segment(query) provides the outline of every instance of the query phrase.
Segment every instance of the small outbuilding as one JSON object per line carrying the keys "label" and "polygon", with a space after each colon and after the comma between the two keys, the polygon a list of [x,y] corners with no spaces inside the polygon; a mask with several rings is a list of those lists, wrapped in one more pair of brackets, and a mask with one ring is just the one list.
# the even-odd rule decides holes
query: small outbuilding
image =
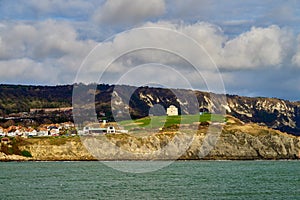
{"label": "small outbuilding", "polygon": [[170,116],[177,116],[178,114],[178,108],[176,106],[172,105],[170,105],[167,109],[167,115]]}

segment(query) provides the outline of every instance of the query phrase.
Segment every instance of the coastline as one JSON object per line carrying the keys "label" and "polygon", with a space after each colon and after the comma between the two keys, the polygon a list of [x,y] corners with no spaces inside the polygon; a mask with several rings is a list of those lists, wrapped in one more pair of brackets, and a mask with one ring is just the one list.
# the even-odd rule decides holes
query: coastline
{"label": "coastline", "polygon": [[[17,149],[18,155],[10,155],[0,152],[0,161],[6,162],[13,161],[150,161],[157,160],[161,161],[186,160],[271,160],[299,160],[300,144],[300,138],[295,136],[265,127],[254,124],[242,124],[234,122],[224,126],[220,135],[215,143],[206,139],[206,134],[207,129],[203,127],[194,133],[189,129],[178,132],[170,130],[141,136],[133,134],[111,134],[93,137],[81,137],[77,136],[69,137],[58,137],[18,139],[14,143],[11,149]],[[188,146],[184,146],[184,141],[192,136],[193,139]],[[22,152],[28,152],[27,158],[21,154]]]}
{"label": "coastline", "polygon": [[161,160],[154,160],[138,159],[134,159],[130,160],[126,159],[122,160],[110,159],[111,160],[87,159],[81,159],[63,160],[65,159],[59,160],[41,160],[29,158],[23,157],[25,158],[21,158],[17,159],[16,158],[0,159],[0,163],[3,162],[140,162],[159,162],[170,161],[179,162],[198,161],[246,161],[295,161],[299,161],[300,159],[298,158],[281,158],[267,159],[247,158],[226,159],[211,159],[207,158],[201,159],[185,159],[167,160],[169,159]]}

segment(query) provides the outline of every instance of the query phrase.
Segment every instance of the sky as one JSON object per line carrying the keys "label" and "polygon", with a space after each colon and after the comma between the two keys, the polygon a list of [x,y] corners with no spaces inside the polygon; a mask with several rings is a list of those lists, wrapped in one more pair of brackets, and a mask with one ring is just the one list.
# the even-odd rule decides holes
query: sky
{"label": "sky", "polygon": [[58,85],[79,82],[95,82],[112,84],[151,85],[180,88],[189,88],[217,92],[221,84],[227,93],[253,97],[257,96],[274,97],[295,101],[300,101],[300,3],[296,0],[175,0],[91,0],[87,1],[83,0],[0,0],[0,84]]}

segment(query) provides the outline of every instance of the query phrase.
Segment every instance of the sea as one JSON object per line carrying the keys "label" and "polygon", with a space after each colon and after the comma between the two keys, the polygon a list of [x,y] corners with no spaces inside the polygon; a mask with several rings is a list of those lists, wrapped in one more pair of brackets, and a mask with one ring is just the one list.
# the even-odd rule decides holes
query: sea
{"label": "sea", "polygon": [[[175,161],[160,169],[148,172],[141,172],[137,173],[121,171],[110,166],[103,162],[94,161],[60,162],[0,162],[0,199],[69,199],[73,200],[92,199],[199,199],[300,199],[300,161],[294,161],[286,160],[284,161]],[[131,162],[131,167],[145,165],[151,161],[125,161],[123,162]],[[119,161],[118,164],[124,164]]]}

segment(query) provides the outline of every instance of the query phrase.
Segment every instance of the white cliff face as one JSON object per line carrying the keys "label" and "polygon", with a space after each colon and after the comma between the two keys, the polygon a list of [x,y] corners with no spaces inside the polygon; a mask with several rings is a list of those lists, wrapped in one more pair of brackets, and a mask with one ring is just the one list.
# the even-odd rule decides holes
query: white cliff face
{"label": "white cliff face", "polygon": [[282,130],[287,131],[290,129],[295,129],[295,135],[298,128],[296,123],[299,118],[299,113],[297,113],[297,105],[290,102],[277,99],[265,98],[258,98],[228,97],[228,106],[230,110],[229,114],[231,114],[243,120],[261,123],[273,128]]}
{"label": "white cliff face", "polygon": [[145,95],[142,93],[139,94],[140,99],[144,101],[145,103],[146,101],[146,103],[149,107],[153,107],[153,103],[151,103],[155,100],[154,99],[150,94]]}
{"label": "white cliff face", "polygon": [[[147,116],[150,108],[157,104],[159,104],[165,108],[172,104],[179,108],[180,114],[196,114],[202,109],[214,113],[225,113],[225,112],[238,118],[245,122],[253,122],[262,124],[272,128],[278,129],[282,131],[294,134],[300,134],[300,103],[296,103],[272,98],[257,98],[243,97],[231,95],[223,96],[205,92],[186,90],[173,90],[154,88],[121,88],[117,93],[113,91],[113,100],[114,104],[117,108],[122,110],[127,109],[127,111],[131,105],[135,110],[134,111],[137,117]],[[135,92],[130,96],[123,92],[131,89]],[[196,96],[196,102],[191,98]],[[175,96],[179,94],[180,97]],[[130,101],[132,105],[129,104]]]}
{"label": "white cliff face", "polygon": [[112,95],[112,102],[111,100],[112,104],[119,106],[123,104],[122,98],[120,97],[116,91],[114,91]]}

